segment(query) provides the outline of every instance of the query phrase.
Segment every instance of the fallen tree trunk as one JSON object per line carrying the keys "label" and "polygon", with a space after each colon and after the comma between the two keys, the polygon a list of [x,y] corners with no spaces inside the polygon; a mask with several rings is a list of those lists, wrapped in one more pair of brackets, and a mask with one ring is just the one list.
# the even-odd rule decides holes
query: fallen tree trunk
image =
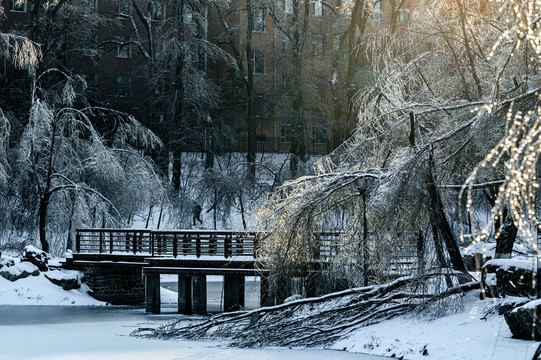
{"label": "fallen tree trunk", "polygon": [[[182,319],[160,328],[141,328],[133,332],[133,336],[172,338],[224,338],[232,341],[232,345],[241,347],[256,346],[312,346],[332,343],[354,329],[398,316],[419,308],[431,305],[445,298],[473,289],[479,289],[479,282],[467,282],[438,293],[430,293],[409,290],[424,282],[444,275],[441,271],[421,276],[402,277],[386,284],[369,286],[351,289],[318,297],[299,300],[275,306],[266,307],[250,311],[241,311],[216,315],[207,320],[193,324],[186,324],[186,320]],[[464,278],[469,275],[449,269],[448,275]]]}

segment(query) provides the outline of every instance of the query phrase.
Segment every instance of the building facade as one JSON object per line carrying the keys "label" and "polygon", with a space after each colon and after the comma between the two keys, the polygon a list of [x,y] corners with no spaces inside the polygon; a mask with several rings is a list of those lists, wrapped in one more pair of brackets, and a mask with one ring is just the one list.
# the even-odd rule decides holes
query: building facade
{"label": "building facade", "polygon": [[[162,136],[186,136],[179,147],[188,150],[209,150],[209,136],[216,151],[231,150],[246,151],[248,137],[245,76],[251,71],[257,151],[288,152],[300,132],[308,153],[327,153],[336,146],[336,140],[347,137],[346,115],[348,106],[344,91],[337,88],[337,83],[347,70],[347,57],[344,36],[351,21],[351,4],[340,0],[324,2],[286,0],[269,2],[248,0],[237,0],[216,4],[195,0],[64,0],[37,10],[26,0],[3,0],[5,19],[1,24],[4,31],[20,31],[31,36],[51,53],[55,52],[53,64],[68,72],[84,76],[88,85],[87,94],[97,103],[132,114]],[[388,23],[390,15],[401,23],[409,22],[409,4],[396,14],[386,9],[394,4],[386,0],[374,2],[372,22]],[[220,106],[213,105],[212,95],[208,95],[204,77],[208,77],[219,91]],[[190,140],[188,133],[196,134],[210,134],[202,140]],[[69,33],[61,33],[63,23],[70,24]],[[226,133],[229,139],[222,141],[215,139]],[[244,67],[244,76],[239,70],[239,63]],[[56,39],[51,29],[58,29]],[[191,99],[197,95],[203,99]],[[302,118],[302,127],[297,123]]]}

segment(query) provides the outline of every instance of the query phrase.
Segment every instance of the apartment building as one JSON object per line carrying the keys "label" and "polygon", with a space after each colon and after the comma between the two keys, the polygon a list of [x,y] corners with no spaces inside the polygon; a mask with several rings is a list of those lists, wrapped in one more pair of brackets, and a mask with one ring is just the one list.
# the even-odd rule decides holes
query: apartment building
{"label": "apartment building", "polygon": [[[191,45],[207,41],[216,45],[234,57],[231,41],[235,43],[246,69],[251,61],[255,99],[254,106],[257,120],[256,135],[258,151],[286,152],[290,150],[293,138],[299,130],[294,127],[295,112],[302,111],[307,149],[312,153],[324,153],[332,150],[331,138],[346,138],[347,130],[345,119],[348,105],[332,86],[336,76],[346,71],[346,56],[342,36],[350,21],[350,10],[344,0],[333,0],[325,2],[312,2],[306,8],[304,1],[287,0],[270,2],[250,0],[251,14],[248,13],[246,0],[231,0],[223,9],[223,19],[213,4],[197,0],[134,0],[66,0],[65,10],[72,6],[81,12],[83,18],[95,15],[100,22],[96,27],[70,39],[69,43],[61,44],[64,56],[57,61],[65,69],[85,76],[91,97],[100,103],[133,114],[155,131],[160,128],[171,97],[158,100],[164,91],[174,95],[178,83],[171,68],[161,68],[173,55],[163,50],[172,38],[192,44],[174,49],[184,52],[176,67],[188,64],[208,74],[221,90],[222,102],[220,108],[209,111],[208,117],[228,126],[237,141],[219,142],[224,149],[245,151],[247,137],[245,95],[239,73],[232,68],[231,61],[211,59],[203,47]],[[31,27],[36,13],[32,13],[31,3],[26,0],[2,0],[6,19],[1,24],[4,31]],[[390,22],[389,17],[398,16],[399,23],[407,23],[409,19],[408,4],[397,15],[387,10],[388,0],[374,2],[372,21],[384,23]],[[247,58],[246,46],[248,39],[247,28],[249,15],[253,24],[251,39],[251,59]],[[202,150],[208,142],[186,142],[188,150]],[[173,125],[178,128],[190,122],[188,112]],[[57,23],[68,20],[58,17]],[[199,42],[187,41],[195,37]],[[299,97],[303,101],[299,111]]]}

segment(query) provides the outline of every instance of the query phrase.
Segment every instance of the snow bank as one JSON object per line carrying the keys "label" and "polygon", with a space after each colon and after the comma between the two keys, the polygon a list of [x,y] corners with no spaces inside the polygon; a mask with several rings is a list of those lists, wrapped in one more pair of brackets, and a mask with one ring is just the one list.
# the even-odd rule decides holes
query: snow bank
{"label": "snow bank", "polygon": [[423,359],[453,360],[462,359],[488,360],[531,359],[537,347],[538,342],[513,339],[503,316],[494,314],[486,315],[488,309],[497,304],[491,300],[484,301],[478,299],[478,291],[473,291],[466,296],[462,311],[452,315],[434,319],[417,319],[400,317],[353,331],[348,338],[339,341],[331,347],[338,350],[366,353],[376,355],[414,360]]}
{"label": "snow bank", "polygon": [[[86,305],[105,305],[105,303],[94,299],[86,292],[89,290],[86,285],[82,284],[80,289],[76,289],[67,291],[58,286],[53,284],[46,278],[44,272],[39,275],[17,280],[13,282],[0,277],[0,305],[73,305],[77,306]],[[20,263],[24,265],[30,263]]]}

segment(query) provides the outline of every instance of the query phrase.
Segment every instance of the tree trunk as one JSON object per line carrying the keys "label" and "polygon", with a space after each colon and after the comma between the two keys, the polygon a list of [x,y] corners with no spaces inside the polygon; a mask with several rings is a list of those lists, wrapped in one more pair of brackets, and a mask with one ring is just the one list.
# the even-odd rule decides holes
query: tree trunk
{"label": "tree trunk", "polygon": [[[448,268],[448,266],[443,249],[443,245],[441,240],[437,226],[433,223],[432,227],[434,244],[437,258],[439,263],[440,263],[441,268]],[[453,285],[452,280],[449,274],[445,274],[445,278],[446,282],[448,288],[451,288]]]}
{"label": "tree trunk", "polygon": [[444,242],[447,248],[452,267],[457,270],[466,272],[467,271],[461,254],[452,232],[451,227],[445,215],[443,204],[437,188],[432,174],[434,163],[432,152],[432,148],[430,148],[428,162],[429,166],[427,176],[427,189],[429,196],[431,210],[432,224],[436,227],[437,232]]}
{"label": "tree trunk", "polygon": [[49,244],[46,237],[46,222],[48,206],[50,199],[51,195],[49,191],[46,191],[40,200],[39,215],[39,235],[41,246],[43,251],[49,252]]}
{"label": "tree trunk", "polygon": [[177,192],[180,190],[180,186],[181,168],[182,164],[181,163],[181,155],[178,156],[177,157],[173,151],[172,156],[172,186],[174,191]]}
{"label": "tree trunk", "polygon": [[495,259],[507,259],[511,258],[512,251],[518,230],[514,223],[509,211],[505,210],[506,214],[503,224],[500,229],[500,235],[496,240],[496,244]]}
{"label": "tree trunk", "polygon": [[255,63],[254,54],[252,46],[252,36],[254,28],[254,23],[252,5],[251,0],[246,0],[247,20],[246,45],[247,70],[245,85],[248,100],[246,112],[247,116],[247,161],[249,166],[248,173],[248,178],[251,180],[255,180],[255,164],[257,147],[256,140],[256,132],[257,128],[254,105],[255,99],[253,78]]}

